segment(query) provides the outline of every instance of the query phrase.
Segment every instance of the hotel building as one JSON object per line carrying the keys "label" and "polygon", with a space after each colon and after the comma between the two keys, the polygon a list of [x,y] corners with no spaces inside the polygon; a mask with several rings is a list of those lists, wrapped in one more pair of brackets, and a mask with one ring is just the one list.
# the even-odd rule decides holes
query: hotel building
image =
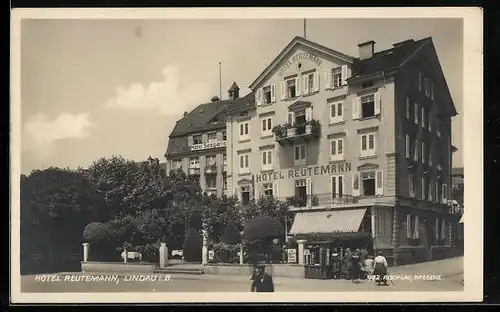
{"label": "hotel building", "polygon": [[198,177],[202,191],[219,196],[227,193],[227,178],[228,166],[226,149],[228,141],[225,118],[232,107],[245,106],[250,97],[239,98],[239,88],[234,82],[229,91],[229,99],[221,100],[217,97],[213,97],[211,102],[200,105],[190,112],[185,112],[182,119],[178,120],[169,137],[167,149],[165,154],[167,172],[180,169],[190,176]]}
{"label": "hotel building", "polygon": [[[255,95],[255,101],[231,110],[225,127],[230,144],[226,144],[229,164],[227,175],[227,194],[237,195],[243,204],[252,198],[269,195],[293,201],[291,209],[296,212],[289,234],[307,239],[307,235],[343,233],[371,233],[374,248],[383,251],[391,262],[398,265],[432,259],[448,253],[452,245],[453,228],[458,222],[457,217],[449,212],[448,203],[451,181],[451,118],[457,114],[431,38],[396,43],[388,50],[375,52],[375,42],[371,41],[359,45],[359,54],[356,58],[299,37],[295,37],[250,86]],[[193,157],[193,135],[201,135],[200,145],[208,139],[207,129],[191,131],[186,124],[196,125],[187,115],[189,121],[182,122],[183,136],[188,136],[181,161],[188,167],[188,157]],[[304,248],[299,245],[298,263],[304,263]],[[217,124],[217,133],[222,133],[224,126]],[[199,178],[202,185],[206,184],[206,178]],[[203,155],[213,150],[197,151]],[[206,114],[204,120],[211,119]]]}

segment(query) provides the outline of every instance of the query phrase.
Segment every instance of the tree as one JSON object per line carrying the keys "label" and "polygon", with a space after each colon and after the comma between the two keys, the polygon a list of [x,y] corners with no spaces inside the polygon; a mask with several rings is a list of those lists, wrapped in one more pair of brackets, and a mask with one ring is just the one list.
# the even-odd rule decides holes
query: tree
{"label": "tree", "polygon": [[290,203],[286,201],[282,201],[272,196],[264,196],[256,200],[252,200],[248,205],[243,206],[242,216],[243,224],[247,224],[257,216],[268,216],[276,220],[280,223],[283,228],[289,229],[293,221],[293,213],[289,211]]}
{"label": "tree", "polygon": [[225,231],[221,239],[223,243],[235,245],[240,243],[241,241],[241,236],[240,231],[237,225],[232,222],[228,222],[227,227],[226,225]]}
{"label": "tree", "polygon": [[202,244],[203,244],[201,236],[197,232],[196,230],[191,228],[188,231],[186,235],[183,247],[183,255],[185,260],[189,262],[197,262],[201,261],[202,253]]}
{"label": "tree", "polygon": [[215,196],[204,196],[202,208],[203,216],[204,228],[207,232],[209,242],[219,242],[228,224],[231,223],[239,229],[241,227],[242,221],[240,212],[237,208],[237,199],[234,197],[230,197],[222,196],[220,199]]}
{"label": "tree", "polygon": [[266,255],[266,261],[272,260],[269,257],[272,251],[273,244],[273,240],[283,237],[284,231],[282,225],[276,220],[268,216],[258,216],[244,226],[243,236],[247,243],[252,254],[263,253]]}

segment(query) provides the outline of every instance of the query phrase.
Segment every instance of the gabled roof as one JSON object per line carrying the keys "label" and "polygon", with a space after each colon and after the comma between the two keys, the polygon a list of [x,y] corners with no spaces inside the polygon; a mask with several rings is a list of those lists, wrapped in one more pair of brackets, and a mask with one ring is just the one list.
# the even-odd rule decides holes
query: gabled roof
{"label": "gabled roof", "polygon": [[254,90],[255,86],[260,82],[276,67],[278,63],[286,57],[295,47],[300,45],[309,47],[313,49],[318,50],[333,57],[338,58],[350,63],[354,61],[354,57],[344,54],[327,47],[314,42],[308,40],[302,37],[296,36],[276,57],[261,73],[254,82],[250,83],[250,89]]}

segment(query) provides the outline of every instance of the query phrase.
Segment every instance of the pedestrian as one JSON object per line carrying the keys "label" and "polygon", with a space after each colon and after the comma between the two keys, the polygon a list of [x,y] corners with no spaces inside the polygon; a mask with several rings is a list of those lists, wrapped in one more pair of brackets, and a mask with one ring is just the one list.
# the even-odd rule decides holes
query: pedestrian
{"label": "pedestrian", "polygon": [[373,274],[374,274],[377,285],[380,285],[380,283],[384,283],[384,285],[388,286],[387,279],[387,262],[381,251],[379,251],[377,257],[375,257],[374,262],[374,269]]}
{"label": "pedestrian", "polygon": [[360,259],[362,263],[366,260],[368,255],[368,252],[366,248],[367,247],[363,247],[360,251]]}
{"label": "pedestrian", "polygon": [[352,253],[350,249],[351,248],[346,248],[345,257],[345,261],[347,273],[347,278],[349,281],[352,277]]}
{"label": "pedestrian", "polygon": [[334,279],[336,279],[340,278],[340,270],[341,260],[341,256],[338,251],[337,248],[334,248],[331,256],[332,268],[332,275]]}
{"label": "pedestrian", "polygon": [[351,278],[353,282],[357,283],[359,282],[361,267],[360,257],[360,253],[359,249],[356,249],[355,252],[352,253],[351,258]]}
{"label": "pedestrian", "polygon": [[274,284],[271,275],[265,273],[265,269],[264,266],[256,266],[254,270],[254,273],[251,279],[253,280],[251,286],[251,292],[274,292]]}
{"label": "pedestrian", "polygon": [[363,279],[365,279],[370,275],[372,274],[373,270],[374,263],[374,259],[372,255],[367,255],[367,257],[363,262]]}

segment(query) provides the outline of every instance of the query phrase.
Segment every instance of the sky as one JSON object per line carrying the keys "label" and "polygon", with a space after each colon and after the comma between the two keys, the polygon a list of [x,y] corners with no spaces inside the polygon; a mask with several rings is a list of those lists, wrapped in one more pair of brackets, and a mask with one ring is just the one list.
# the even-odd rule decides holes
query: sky
{"label": "sky", "polygon": [[[219,62],[222,62],[222,97],[227,99],[227,91],[234,80],[240,86],[240,96],[248,93],[250,84],[295,36],[304,36],[303,19],[268,19],[256,20],[234,19],[156,19],[130,20],[50,19],[40,20],[22,20],[21,30],[21,172],[26,173],[51,166],[68,167],[86,167],[99,158],[120,155],[133,160],[145,160],[148,156],[157,157],[163,162],[169,134],[183,113],[219,94]],[[432,38],[452,96],[459,115],[452,121],[453,143],[459,150],[453,155],[453,167],[463,166],[462,126],[463,122],[463,67],[463,28],[461,19],[407,19],[307,19],[307,39],[352,56],[358,56],[358,43],[372,40],[376,42],[375,51],[387,49],[394,43],[410,39]]]}

